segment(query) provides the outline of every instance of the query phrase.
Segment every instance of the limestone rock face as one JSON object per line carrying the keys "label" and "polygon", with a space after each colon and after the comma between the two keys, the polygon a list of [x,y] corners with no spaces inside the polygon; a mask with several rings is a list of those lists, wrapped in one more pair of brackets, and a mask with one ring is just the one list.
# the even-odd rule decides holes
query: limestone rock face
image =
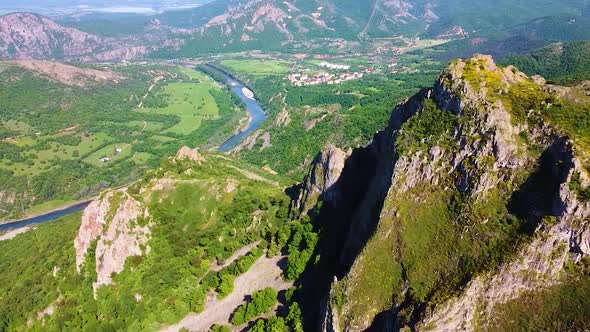
{"label": "limestone rock face", "polygon": [[97,280],[92,284],[95,291],[101,286],[111,284],[113,275],[123,271],[126,259],[132,256],[140,256],[149,252],[147,245],[151,232],[148,224],[141,226],[138,222],[141,217],[148,218],[147,211],[144,211],[140,203],[124,191],[107,192],[102,198],[92,203],[85,209],[82,219],[82,223],[78,236],[75,240],[76,258],[76,264],[79,271],[92,244],[96,241],[96,266]]}
{"label": "limestone rock face", "polygon": [[[334,207],[336,211],[342,210],[340,227],[348,227],[348,233],[341,251],[341,272],[327,297],[332,298],[339,293],[338,307],[329,299],[324,306],[323,331],[342,331],[385,330],[409,324],[419,330],[449,331],[474,330],[475,317],[484,324],[497,305],[518,297],[522,292],[558,284],[565,262],[575,262],[587,255],[590,248],[590,203],[580,201],[568,185],[576,173],[585,188],[588,184],[583,168],[576,158],[572,144],[543,122],[521,119],[535,113],[535,108],[518,118],[507,95],[521,88],[542,90],[542,79],[531,80],[513,67],[500,68],[489,56],[478,55],[470,59],[451,63],[443,72],[432,89],[425,89],[393,110],[388,128],[376,135],[368,147],[352,151],[343,163],[346,167],[338,175],[338,182],[349,184],[364,171],[364,182],[353,199],[350,187],[339,186],[341,204]],[[517,250],[514,259],[507,260],[496,270],[481,273],[460,287],[459,294],[446,302],[433,308],[412,303],[412,276],[426,274],[424,270],[410,270],[417,260],[429,260],[410,250],[414,244],[404,237],[404,227],[412,227],[411,222],[425,222],[413,219],[414,209],[431,209],[435,214],[442,209],[432,207],[433,202],[440,202],[447,209],[450,201],[437,201],[438,197],[458,197],[468,203],[458,208],[458,214],[450,224],[466,222],[458,237],[469,236],[469,228],[490,222],[489,217],[480,217],[471,210],[472,205],[485,206],[500,191],[506,211],[528,220],[539,220],[548,216],[555,218],[554,222],[538,222],[531,241]],[[430,136],[410,144],[427,148],[398,149],[401,140],[406,139],[405,124],[414,117],[421,117],[427,102],[434,104],[439,111],[454,113],[456,120],[436,143],[425,144]],[[323,179],[327,156],[323,152],[314,164],[304,186],[304,192],[329,197],[315,179]],[[366,295],[366,282],[395,291],[391,296]],[[380,284],[382,275],[402,281],[395,285]],[[308,211],[313,203],[307,195],[299,200]],[[443,268],[428,273],[445,275],[454,271]],[[429,241],[443,241],[447,234],[435,234]],[[400,276],[391,276],[389,270],[401,268]],[[532,145],[542,149],[543,153],[531,152]],[[511,197],[522,206],[509,206]],[[429,243],[435,256],[438,243]],[[439,213],[425,218],[442,218]],[[377,255],[381,255],[378,265],[374,262]],[[426,266],[438,269],[435,263]],[[407,206],[416,206],[410,212]],[[375,274],[373,280],[367,271]],[[467,214],[469,222],[462,219]]]}
{"label": "limestone rock face", "polygon": [[56,47],[61,48],[65,56],[77,56],[89,53],[95,49],[101,42],[101,38],[75,29],[63,27],[48,18],[37,15],[22,13],[16,13],[0,17],[0,39],[2,41],[0,48],[0,56],[7,58],[22,59],[26,59],[43,58],[56,51]]}
{"label": "limestone rock face", "polygon": [[184,159],[194,161],[200,164],[200,163],[205,162],[205,158],[199,153],[199,149],[195,148],[196,149],[192,149],[186,146],[183,146],[177,153],[175,158],[176,160],[180,160]]}
{"label": "limestone rock face", "polygon": [[103,37],[88,33],[69,27],[61,25],[50,18],[35,14],[27,13],[12,13],[0,16],[0,58],[19,60],[44,59],[57,59],[61,60],[90,62],[101,61],[116,61],[140,58],[157,49],[165,47],[176,49],[185,43],[183,39],[175,37],[189,32],[176,29],[166,29],[162,26],[156,29],[148,28],[142,35],[117,38]]}
{"label": "limestone rock face", "polygon": [[310,172],[306,177],[304,187],[297,203],[303,214],[307,213],[317,202],[320,198],[328,201],[337,199],[338,192],[334,187],[339,179],[343,171],[348,153],[332,145],[329,145],[317,155],[312,164]]}
{"label": "limestone rock face", "polygon": [[[437,308],[419,324],[423,330],[434,331],[474,331],[476,322],[476,314],[481,325],[492,314],[495,305],[504,303],[517,297],[525,291],[532,291],[558,284],[565,263],[570,260],[574,262],[589,254],[590,224],[586,221],[590,216],[590,202],[581,203],[569,188],[567,183],[562,183],[559,193],[559,216],[555,225],[551,226],[544,225],[539,231],[534,241],[525,247],[518,253],[517,258],[503,265],[498,272],[479,276],[470,282],[460,296]],[[568,178],[578,170],[572,162]]]}
{"label": "limestone rock face", "polygon": [[78,235],[74,241],[74,245],[76,253],[76,263],[77,271],[80,272],[81,267],[85,260],[85,257],[92,243],[102,234],[106,221],[106,216],[110,206],[110,199],[113,193],[109,192],[102,199],[94,201],[85,209],[82,218],[82,220]]}

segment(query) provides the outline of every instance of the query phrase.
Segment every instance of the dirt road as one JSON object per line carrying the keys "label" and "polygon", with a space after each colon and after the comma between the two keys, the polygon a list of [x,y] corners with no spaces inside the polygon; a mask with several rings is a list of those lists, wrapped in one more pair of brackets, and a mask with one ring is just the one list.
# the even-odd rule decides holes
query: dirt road
{"label": "dirt road", "polygon": [[161,331],[172,332],[178,331],[182,328],[186,328],[190,331],[208,331],[211,326],[216,323],[227,324],[231,315],[238,306],[244,303],[245,297],[252,294],[256,291],[261,290],[267,287],[271,287],[278,291],[285,290],[292,286],[292,282],[287,282],[282,279],[282,272],[278,264],[286,257],[279,257],[267,258],[264,256],[255,262],[251,268],[245,273],[237,277],[234,281],[234,290],[229,296],[224,299],[220,300],[213,296],[209,297],[205,306],[205,310],[199,314],[191,313],[175,325],[162,328]]}

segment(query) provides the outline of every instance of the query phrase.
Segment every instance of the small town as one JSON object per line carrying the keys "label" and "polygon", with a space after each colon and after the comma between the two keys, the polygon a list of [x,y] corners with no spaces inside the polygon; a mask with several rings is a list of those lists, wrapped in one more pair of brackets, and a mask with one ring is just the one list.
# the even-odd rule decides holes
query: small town
{"label": "small town", "polygon": [[[324,71],[316,73],[306,73],[310,70],[305,70],[298,73],[293,73],[288,76],[289,82],[295,86],[309,86],[325,84],[330,85],[337,85],[348,81],[360,79],[364,77],[367,74],[373,73],[376,69],[373,67],[367,67],[363,70],[352,72],[344,72],[332,73]],[[348,65],[334,64],[323,62],[317,65],[323,68],[340,71],[344,70],[348,70],[352,67]]]}

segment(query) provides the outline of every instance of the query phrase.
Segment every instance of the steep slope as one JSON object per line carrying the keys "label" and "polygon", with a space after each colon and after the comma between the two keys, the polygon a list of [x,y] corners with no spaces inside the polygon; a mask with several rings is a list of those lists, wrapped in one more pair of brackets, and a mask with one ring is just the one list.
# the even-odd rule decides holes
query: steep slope
{"label": "steep slope", "polygon": [[[585,244],[588,240],[586,219],[590,211],[583,194],[587,179],[584,163],[587,157],[583,149],[576,149],[565,133],[551,125],[554,105],[562,103],[540,79],[532,80],[513,67],[502,68],[495,65],[489,56],[477,56],[469,60],[452,62],[431,89],[426,89],[394,110],[388,128],[377,135],[369,147],[353,151],[346,161],[339,177],[325,194],[302,194],[312,200],[300,203],[307,211],[319,195],[322,202],[317,221],[345,235],[345,241],[323,239],[330,260],[338,256],[340,264],[332,268],[337,279],[332,285],[322,328],[327,331],[393,330],[405,326],[426,330],[471,330],[488,328],[498,306],[518,298],[523,293],[558,285],[570,274],[563,271],[566,264],[579,271],[576,264],[589,254]],[[322,188],[321,177],[313,174],[339,174],[341,167],[332,170],[321,156],[303,188]]]}
{"label": "steep slope", "polygon": [[12,58],[21,59],[50,57],[73,56],[80,56],[91,52],[98,48],[101,42],[101,38],[72,29],[64,28],[48,18],[37,15],[21,13],[7,15],[0,17],[0,38],[2,41],[2,46],[0,49],[0,55],[5,58]]}
{"label": "steep slope", "polygon": [[[156,34],[150,30],[150,26],[146,28],[145,35],[140,38],[131,36],[119,38],[111,38],[101,37],[72,28],[61,25],[50,19],[41,15],[26,13],[14,13],[0,16],[0,58],[7,59],[56,59],[72,61],[107,61],[126,60],[145,56],[149,52],[161,47],[175,47],[182,41],[169,37],[170,31],[161,32],[159,28]],[[182,32],[174,31],[174,33],[182,34]]]}
{"label": "steep slope", "polygon": [[[459,39],[481,31],[496,32],[545,16],[559,14],[580,15],[586,2],[578,0],[557,6],[553,1],[537,0],[524,4],[506,0],[494,4],[484,1],[470,1],[458,0],[448,1],[430,0],[408,1],[375,0],[369,1],[333,0],[315,0],[311,1],[291,0],[287,1],[271,0],[218,0],[195,9],[161,14],[159,20],[165,25],[187,29],[198,28],[198,32],[188,39],[184,52],[210,52],[226,50],[243,50],[263,47],[277,49],[288,45],[296,49],[312,48],[325,38],[355,41],[377,38],[393,38],[400,43],[409,43],[416,37]],[[198,44],[205,39],[210,47],[206,50]]]}
{"label": "steep slope", "polygon": [[[1,291],[3,299],[10,300],[11,306],[0,305],[1,329],[9,331],[34,329],[143,330],[158,330],[167,326],[174,331],[182,327],[208,329],[214,323],[227,324],[230,314],[256,291],[271,287],[278,292],[290,287],[293,281],[283,280],[286,256],[279,253],[283,246],[298,247],[300,243],[291,241],[291,233],[296,241],[309,241],[310,234],[301,232],[304,225],[288,221],[289,199],[277,182],[282,179],[219,154],[201,154],[198,150],[183,147],[176,156],[163,162],[161,166],[125,188],[107,190],[80,214],[46,224],[0,244],[3,248],[0,264],[3,268]],[[280,247],[269,245],[279,230],[287,237]],[[41,257],[47,258],[40,264],[29,263]],[[206,309],[204,318],[196,314]]]}

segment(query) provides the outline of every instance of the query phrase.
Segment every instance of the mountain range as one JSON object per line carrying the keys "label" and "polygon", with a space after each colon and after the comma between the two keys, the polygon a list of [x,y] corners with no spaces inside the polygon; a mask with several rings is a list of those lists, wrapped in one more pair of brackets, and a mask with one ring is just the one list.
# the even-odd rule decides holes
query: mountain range
{"label": "mountain range", "polygon": [[[327,40],[336,42],[328,45],[337,48],[341,41],[359,42],[382,38],[403,46],[418,38],[427,38],[469,40],[472,44],[462,46],[477,48],[482,42],[510,32],[511,38],[531,38],[531,33],[542,31],[541,40],[554,40],[557,35],[572,35],[572,39],[584,38],[587,33],[577,20],[583,21],[588,9],[587,0],[575,0],[559,4],[544,0],[529,1],[526,5],[505,0],[492,4],[486,1],[470,1],[458,0],[448,1],[430,0],[426,1],[374,0],[370,3],[347,0],[280,1],[276,0],[217,0],[196,8],[170,11],[154,16],[121,16],[106,20],[101,16],[93,25],[90,18],[79,24],[80,19],[62,18],[63,24],[39,15],[19,13],[0,16],[0,57],[5,58],[50,58],[88,61],[93,60],[104,61],[152,56],[159,57],[191,56],[208,53],[257,49],[303,51],[316,49]],[[561,15],[569,17],[565,26],[543,23]],[[569,26],[578,26],[579,32],[573,34],[569,32],[558,33]],[[536,30],[518,28],[519,25],[534,24]],[[109,26],[117,27],[121,31],[111,33]],[[124,24],[131,24],[136,28],[126,29]],[[496,46],[483,43],[490,49]]]}

